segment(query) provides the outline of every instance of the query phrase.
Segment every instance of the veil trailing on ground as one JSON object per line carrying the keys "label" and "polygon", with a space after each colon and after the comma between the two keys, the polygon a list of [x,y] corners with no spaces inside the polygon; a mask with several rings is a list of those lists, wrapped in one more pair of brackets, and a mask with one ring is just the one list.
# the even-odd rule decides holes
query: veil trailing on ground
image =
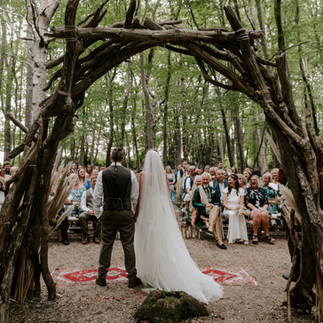
{"label": "veil trailing on ground", "polygon": [[179,229],[173,206],[170,199],[170,193],[168,189],[166,175],[160,158],[157,152],[150,150],[146,155],[141,183],[141,189],[139,213],[136,229],[135,236],[136,264],[138,276],[145,285],[167,291],[184,291],[203,302],[214,301],[222,297],[222,290],[221,286],[215,283],[212,278],[201,273],[199,269],[190,256]]}

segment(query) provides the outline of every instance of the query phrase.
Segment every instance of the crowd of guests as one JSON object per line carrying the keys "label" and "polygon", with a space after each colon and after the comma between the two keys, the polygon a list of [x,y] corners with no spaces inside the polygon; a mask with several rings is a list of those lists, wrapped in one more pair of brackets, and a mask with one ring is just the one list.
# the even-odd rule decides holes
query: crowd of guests
{"label": "crowd of guests", "polygon": [[[93,240],[96,244],[100,244],[100,224],[95,215],[93,207],[92,199],[97,178],[99,171],[103,170],[106,166],[94,166],[88,165],[85,167],[77,164],[73,161],[68,175],[75,184],[70,194],[64,203],[64,207],[59,212],[57,219],[58,220],[63,213],[67,210],[69,206],[73,205],[73,207],[66,218],[60,223],[59,227],[63,244],[67,245],[69,244],[68,237],[68,231],[71,225],[71,220],[77,219],[77,225],[81,228],[82,234],[82,244],[86,244],[90,242],[88,228],[88,221],[92,221],[95,229]],[[9,179],[14,175],[18,168],[19,167],[14,166],[13,167],[9,161],[5,161],[0,169],[0,209],[5,199],[5,181]],[[55,193],[55,188],[49,199],[51,200]]]}
{"label": "crowd of guests", "polygon": [[226,169],[221,161],[215,168],[208,165],[204,167],[198,167],[191,165],[184,161],[183,164],[177,166],[177,171],[173,174],[169,165],[165,168],[168,184],[169,182],[170,197],[172,201],[185,204],[183,211],[188,219],[207,234],[214,237],[219,248],[223,249],[227,248],[223,241],[223,218],[228,219],[228,231],[227,238],[229,243],[235,243],[248,244],[247,223],[252,223],[253,227],[252,244],[258,244],[258,233],[261,227],[265,235],[265,241],[271,244],[275,243],[269,232],[270,225],[275,225],[280,224],[280,213],[277,206],[279,203],[278,195],[279,185],[279,176],[285,185],[286,184],[284,175],[282,169],[275,168],[267,171],[261,176],[253,173],[250,168],[246,168],[242,173],[237,173],[236,167],[227,167]]}
{"label": "crowd of guests", "polygon": [[[253,227],[252,243],[258,244],[258,234],[260,227],[264,231],[266,241],[274,244],[274,239],[270,236],[269,231],[270,224],[279,224],[278,195],[278,184],[281,170],[273,169],[264,173],[260,178],[247,167],[240,175],[235,167],[225,167],[221,161],[215,168],[208,165],[204,167],[198,167],[191,165],[184,161],[173,174],[171,166],[166,166],[165,170],[167,182],[169,186],[171,201],[183,202],[185,206],[183,210],[186,214],[187,218],[207,234],[214,237],[219,248],[223,249],[227,248],[223,241],[223,218],[228,219],[228,231],[227,238],[229,243],[237,242],[243,244],[249,244],[246,223],[252,221]],[[69,245],[68,236],[71,219],[76,219],[82,231],[82,244],[86,244],[90,241],[87,222],[91,220],[94,224],[95,230],[93,241],[100,244],[100,225],[94,213],[92,199],[98,173],[106,167],[86,165],[86,167],[72,163],[69,175],[74,181],[74,187],[57,217],[61,216],[72,204],[72,209],[60,225],[62,241],[65,245]],[[0,174],[0,178],[8,179],[17,171],[17,167],[11,167],[10,162],[4,162]],[[3,183],[0,179],[0,207],[4,200]]]}
{"label": "crowd of guests", "polygon": [[[100,245],[100,223],[94,212],[93,201],[93,196],[98,174],[101,170],[105,169],[105,166],[96,166],[92,167],[89,163],[86,167],[77,164],[73,162],[68,175],[74,183],[74,186],[63,207],[58,216],[58,219],[67,210],[70,205],[74,205],[72,209],[68,214],[68,215],[62,222],[59,227],[61,232],[62,239],[62,243],[69,246],[68,235],[68,230],[71,225],[79,226],[81,228],[82,236],[82,244],[86,244],[90,242],[90,238],[88,228],[88,221],[92,221],[94,228],[93,242]],[[77,222],[72,222],[77,218]]]}

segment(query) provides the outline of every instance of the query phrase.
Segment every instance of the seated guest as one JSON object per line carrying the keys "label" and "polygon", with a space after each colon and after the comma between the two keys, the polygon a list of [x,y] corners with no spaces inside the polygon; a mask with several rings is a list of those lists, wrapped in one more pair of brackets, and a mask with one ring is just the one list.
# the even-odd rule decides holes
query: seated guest
{"label": "seated guest", "polygon": [[269,235],[269,214],[267,210],[268,206],[268,200],[266,192],[263,188],[260,188],[258,176],[254,175],[250,179],[250,187],[247,187],[245,191],[245,203],[247,207],[251,210],[251,217],[253,221],[253,236],[252,241],[254,244],[258,244],[258,231],[261,225],[265,233],[265,241],[271,244],[273,244],[275,240]]}
{"label": "seated guest", "polygon": [[202,177],[201,175],[197,175],[196,177],[195,175],[194,183],[192,189],[192,191],[190,203],[190,207],[193,207],[193,201],[194,193],[196,189],[197,188],[202,185]]}
{"label": "seated guest", "polygon": [[228,186],[228,182],[226,178],[225,180],[225,171],[222,169],[218,169],[216,172],[216,179],[212,182],[210,183],[210,187],[211,186],[216,189],[218,188],[221,194],[221,201],[223,201],[223,190]]}
{"label": "seated guest", "polygon": [[227,174],[227,178],[226,176],[227,179],[232,173],[232,171],[231,167],[227,167],[225,170],[225,173]]}
{"label": "seated guest", "polygon": [[209,172],[211,176],[211,182],[213,182],[215,180],[216,176],[216,168],[215,167],[211,167],[209,171]]}
{"label": "seated guest", "polygon": [[71,173],[77,173],[78,167],[76,163],[74,161],[71,166]]}
{"label": "seated guest", "polygon": [[89,237],[87,221],[93,221],[95,224],[95,230],[93,240],[96,244],[100,244],[100,223],[95,215],[93,207],[93,195],[97,179],[96,177],[92,177],[91,180],[91,188],[83,192],[81,200],[81,208],[82,212],[79,217],[79,223],[81,227],[82,233],[82,244],[87,244],[89,241]]}
{"label": "seated guest", "polygon": [[277,206],[278,201],[279,201],[277,193],[277,191],[273,189],[270,185],[271,181],[271,176],[268,174],[264,174],[262,177],[263,186],[262,187],[266,192],[267,194],[269,205],[267,209],[268,212],[271,219],[277,218],[277,216],[279,213]]}
{"label": "seated guest", "polygon": [[244,192],[247,187],[247,179],[241,174],[237,174],[239,185],[239,186],[244,190]]}
{"label": "seated guest", "polygon": [[223,192],[223,204],[224,208],[223,215],[227,215],[229,218],[228,239],[229,243],[233,243],[235,240],[240,243],[248,244],[248,237],[246,223],[244,215],[239,211],[243,208],[244,204],[244,190],[239,186],[238,177],[235,175],[230,175],[228,178],[228,187],[225,188]]}
{"label": "seated guest", "polygon": [[75,184],[73,189],[70,195],[69,195],[68,199],[73,205],[74,203],[74,208],[69,216],[76,217],[78,218],[81,212],[81,208],[80,207],[82,195],[85,190],[85,189],[84,185],[80,183],[78,175],[74,174],[73,174],[69,176],[72,178],[70,179],[75,179]]}
{"label": "seated guest", "polygon": [[97,177],[99,173],[99,172],[95,167],[92,171],[92,176],[90,177]]}
{"label": "seated guest", "polygon": [[270,185],[271,187],[277,191],[278,191],[278,187],[279,173],[279,169],[277,168],[275,168],[271,170],[272,183]]}
{"label": "seated guest", "polygon": [[209,173],[202,173],[202,185],[197,188],[194,193],[192,204],[198,211],[196,222],[196,226],[197,225],[208,234],[214,236],[218,247],[222,249],[227,249],[222,240],[222,231],[220,219],[220,209],[221,205],[220,198],[220,192],[218,187],[214,188],[209,185],[211,177]]}
{"label": "seated guest", "polygon": [[79,183],[84,185],[84,186],[86,190],[90,188],[91,188],[91,184],[89,179],[86,177],[86,173],[84,169],[83,168],[79,168],[77,173],[78,175]]}
{"label": "seated guest", "polygon": [[250,169],[248,168],[247,168],[243,171],[243,175],[247,181],[247,183],[248,183],[252,174]]}
{"label": "seated guest", "polygon": [[10,177],[10,173],[11,165],[9,161],[4,161],[3,166],[3,170],[5,175],[9,175]]}
{"label": "seated guest", "polygon": [[89,179],[91,179],[92,175],[92,169],[93,171],[91,164],[87,164],[86,167],[86,177]]}
{"label": "seated guest", "polygon": [[231,172],[233,175],[237,175],[238,173],[237,168],[233,166],[232,168],[231,166]]}

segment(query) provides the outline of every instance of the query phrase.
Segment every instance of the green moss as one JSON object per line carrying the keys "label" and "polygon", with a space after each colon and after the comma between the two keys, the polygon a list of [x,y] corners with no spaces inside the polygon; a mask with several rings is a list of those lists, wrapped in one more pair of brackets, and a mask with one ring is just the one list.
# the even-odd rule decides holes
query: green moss
{"label": "green moss", "polygon": [[166,292],[157,290],[150,293],[139,308],[137,310],[134,317],[138,322],[145,320],[154,323],[179,323],[181,320],[199,316],[209,316],[208,312],[204,304],[200,302],[191,296],[184,292]]}

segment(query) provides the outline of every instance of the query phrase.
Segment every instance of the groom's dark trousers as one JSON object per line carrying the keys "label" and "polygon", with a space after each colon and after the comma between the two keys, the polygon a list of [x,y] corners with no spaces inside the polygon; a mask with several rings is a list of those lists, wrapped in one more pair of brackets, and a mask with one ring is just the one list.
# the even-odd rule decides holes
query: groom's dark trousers
{"label": "groom's dark trousers", "polygon": [[106,273],[110,266],[111,257],[112,249],[115,238],[118,230],[120,233],[120,239],[122,243],[125,257],[125,265],[129,280],[136,277],[135,259],[134,244],[134,237],[135,225],[133,212],[128,210],[123,210],[121,211],[104,211],[101,217],[101,251],[99,261],[99,277],[105,277]]}
{"label": "groom's dark trousers", "polygon": [[134,242],[135,223],[134,214],[131,208],[130,192],[131,190],[131,174],[129,170],[122,166],[113,165],[102,171],[102,180],[104,196],[103,211],[101,218],[101,248],[99,262],[99,267],[98,278],[104,278],[110,266],[112,249],[115,238],[118,231],[120,232],[120,239],[122,243],[125,257],[125,265],[129,280],[136,277]]}

